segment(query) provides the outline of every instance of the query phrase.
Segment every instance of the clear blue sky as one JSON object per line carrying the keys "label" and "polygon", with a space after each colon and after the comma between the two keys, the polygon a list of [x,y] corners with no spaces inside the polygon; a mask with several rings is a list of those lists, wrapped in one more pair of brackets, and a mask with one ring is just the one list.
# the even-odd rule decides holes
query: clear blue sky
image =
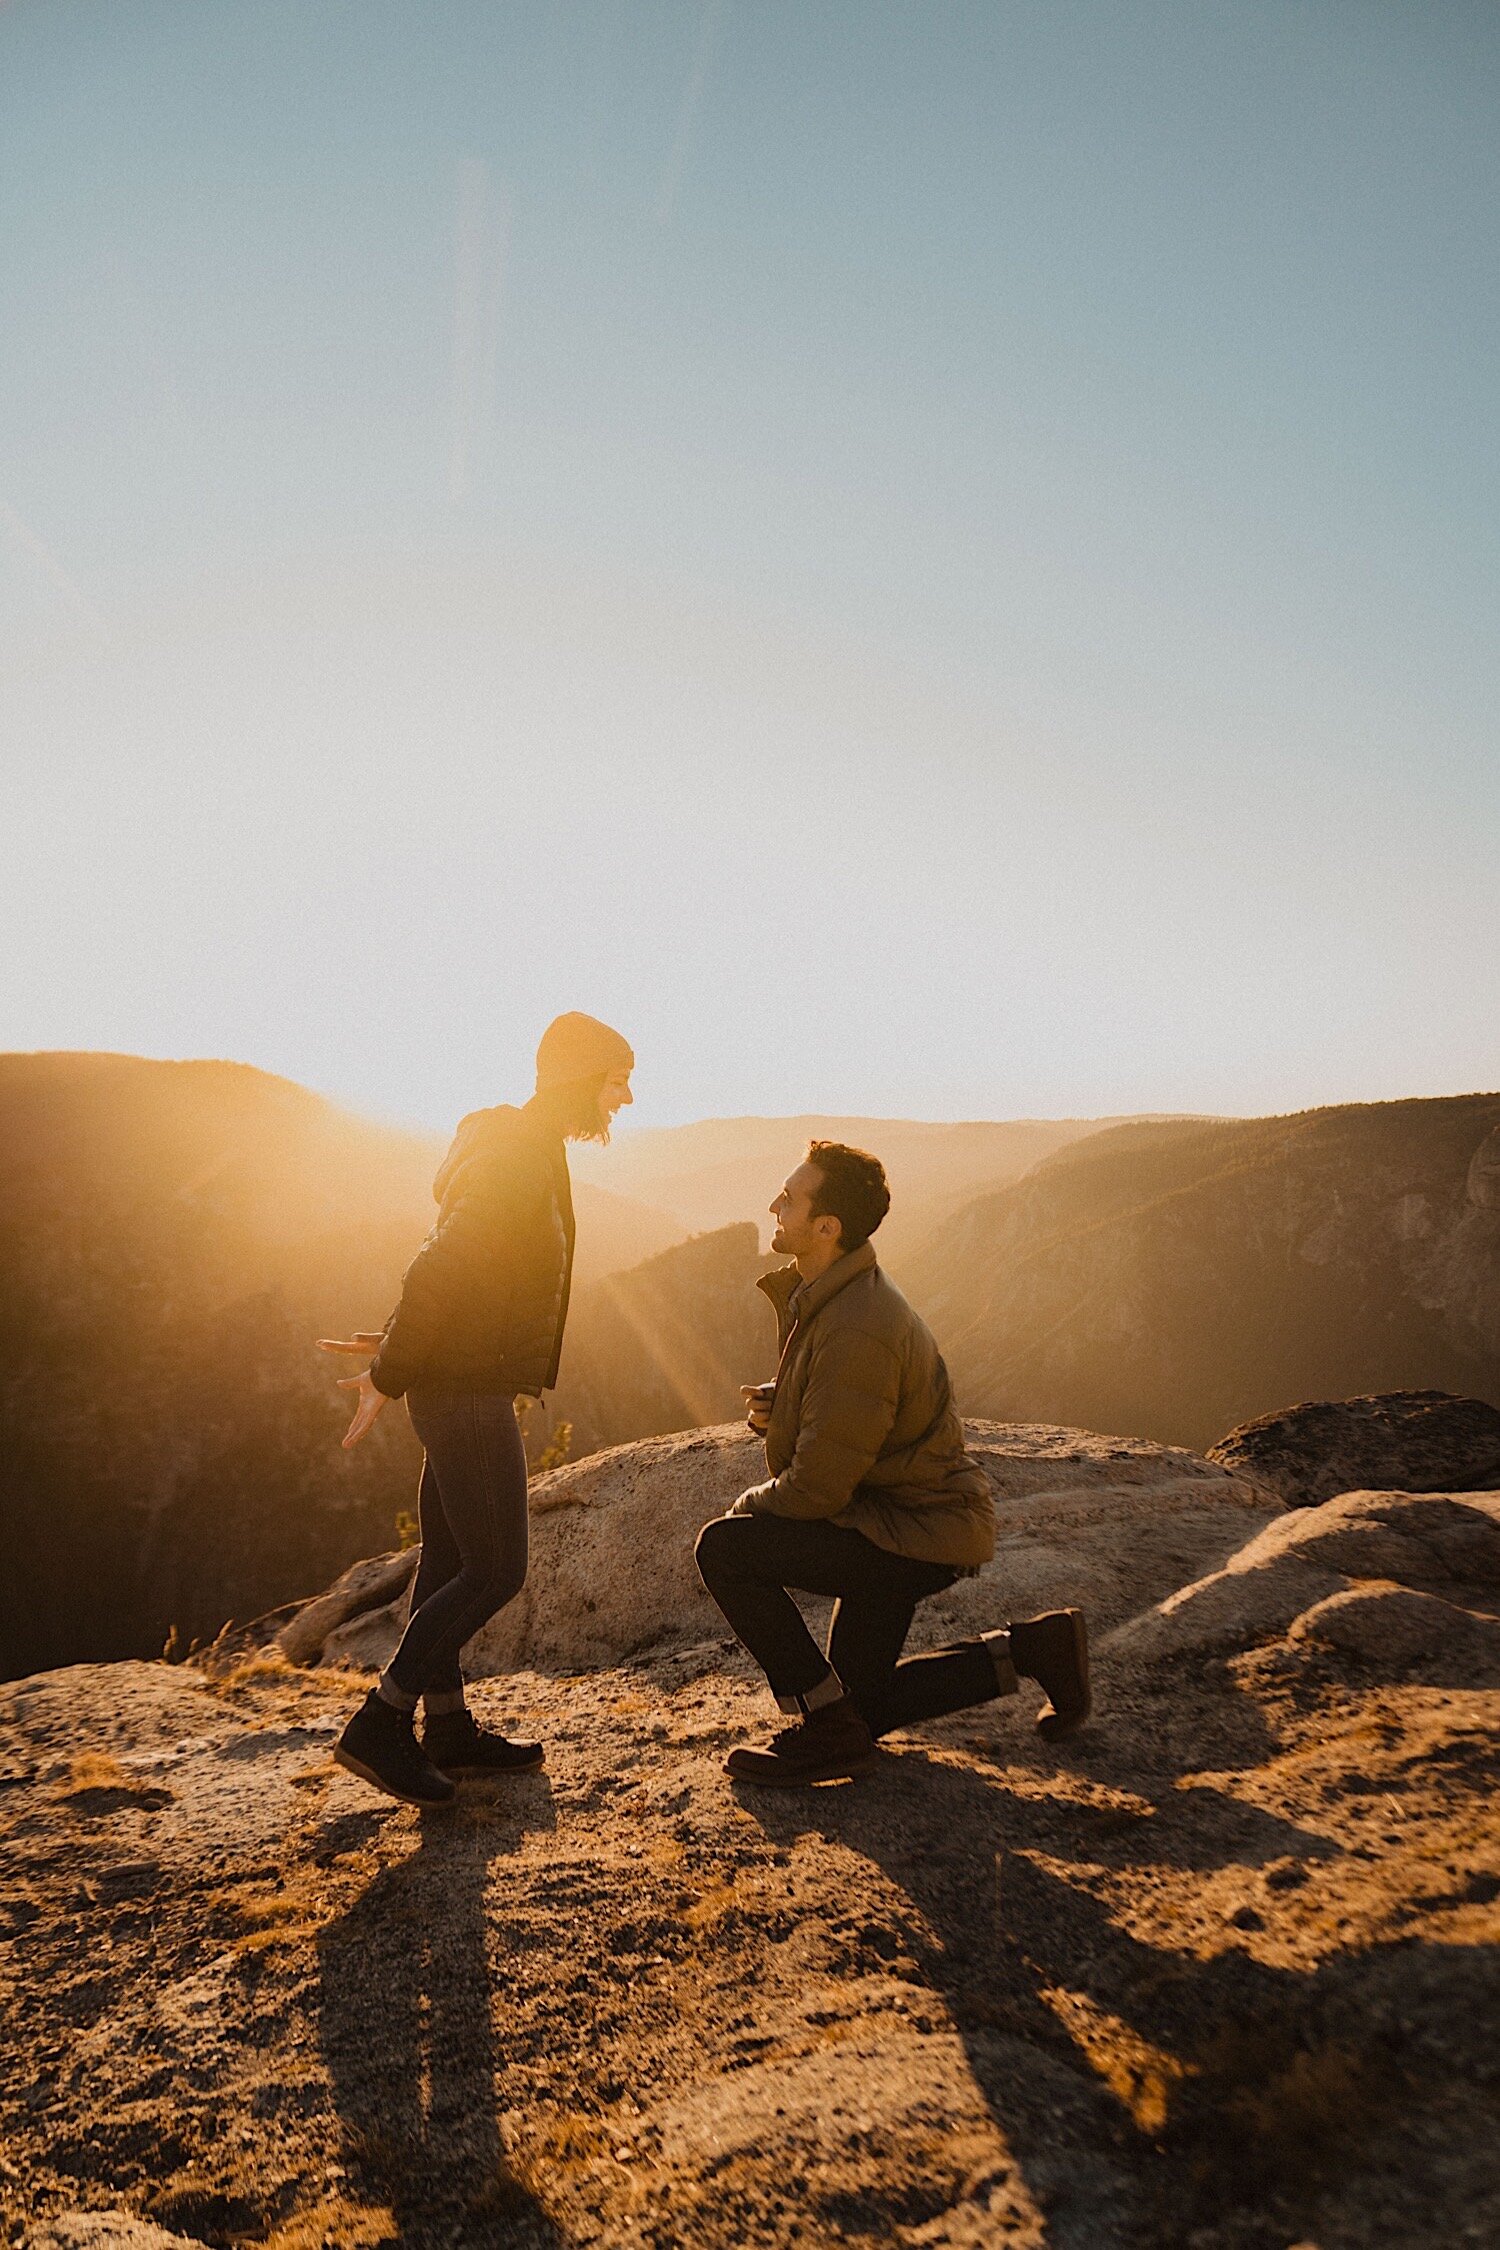
{"label": "clear blue sky", "polygon": [[552,1012],[582,1005],[635,1039],[642,1122],[759,1110],[946,1116],[1264,1109],[1500,1085],[1500,8],[1485,4],[1227,4],[566,0],[17,0],[0,14],[0,1044],[229,1055],[285,1072],[376,1113],[430,1122],[525,1091],[528,1048]]}

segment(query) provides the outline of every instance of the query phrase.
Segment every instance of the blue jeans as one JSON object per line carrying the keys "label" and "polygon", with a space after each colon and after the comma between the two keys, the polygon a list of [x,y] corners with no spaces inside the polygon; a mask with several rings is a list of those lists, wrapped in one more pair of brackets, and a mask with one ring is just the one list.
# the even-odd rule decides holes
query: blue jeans
{"label": "blue jeans", "polygon": [[528,1563],[527,1463],[512,1399],[507,1395],[428,1388],[407,1393],[408,1412],[425,1454],[419,1490],[421,1552],[407,1628],[385,1675],[411,1697],[462,1690],[460,1652],[472,1635],[522,1590]]}

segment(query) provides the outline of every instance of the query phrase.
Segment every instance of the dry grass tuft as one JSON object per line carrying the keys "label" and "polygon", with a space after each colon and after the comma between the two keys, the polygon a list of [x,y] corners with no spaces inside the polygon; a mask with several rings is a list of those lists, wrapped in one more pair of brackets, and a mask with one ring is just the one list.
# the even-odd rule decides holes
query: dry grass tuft
{"label": "dry grass tuft", "polygon": [[85,1751],[74,1756],[70,1763],[69,1776],[62,1790],[65,1795],[72,1796],[98,1791],[130,1791],[135,1786],[126,1771],[108,1754],[95,1751]]}
{"label": "dry grass tuft", "polygon": [[377,1674],[348,1668],[293,1665],[274,1644],[248,1653],[197,1651],[189,1660],[216,1693],[262,1685],[313,1688],[335,1695],[365,1694],[375,1682]]}
{"label": "dry grass tuft", "polygon": [[306,1676],[299,1668],[293,1666],[277,1652],[265,1651],[243,1658],[226,1670],[214,1673],[216,1684],[226,1688],[234,1688],[271,1681],[283,1685]]}
{"label": "dry grass tuft", "polygon": [[507,2156],[509,2172],[493,2192],[502,2192],[512,2183],[546,2209],[550,2182],[564,2181],[587,2172],[611,2155],[620,2133],[605,2120],[576,2114],[564,2115],[554,2114],[541,2119],[528,2131],[526,2149]]}
{"label": "dry grass tuft", "polygon": [[355,2205],[342,2199],[331,2199],[294,2214],[266,2238],[260,2250],[373,2250],[373,2246],[398,2240],[401,2231],[389,2207]]}
{"label": "dry grass tuft", "polygon": [[330,1918],[324,1896],[305,1875],[290,1877],[273,1891],[247,1889],[229,1893],[228,1902],[248,1928],[230,1942],[229,1951],[244,1954],[275,1947],[314,1942]]}
{"label": "dry grass tuft", "polygon": [[1123,2105],[1140,2131],[1156,2137],[1167,2123],[1175,2090],[1195,2068],[1150,2042],[1120,2018],[1108,2012],[1088,1996],[1059,1986],[1044,1989],[1041,1995],[1102,2081]]}
{"label": "dry grass tuft", "polygon": [[265,1928],[248,1933],[230,1941],[227,1951],[239,1955],[253,1954],[275,1948],[315,1943],[324,1925],[320,1921]]}
{"label": "dry grass tuft", "polygon": [[698,1929],[720,1918],[736,1904],[736,1892],[733,1882],[721,1882],[704,1891],[694,1904],[685,1909],[683,1920],[689,1928]]}

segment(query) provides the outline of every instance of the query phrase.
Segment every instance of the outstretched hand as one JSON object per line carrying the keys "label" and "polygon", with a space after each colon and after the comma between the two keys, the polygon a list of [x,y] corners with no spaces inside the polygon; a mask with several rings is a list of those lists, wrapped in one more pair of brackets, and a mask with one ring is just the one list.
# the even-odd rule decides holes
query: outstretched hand
{"label": "outstretched hand", "polygon": [[376,1387],[367,1372],[358,1376],[341,1379],[337,1387],[355,1390],[358,1394],[353,1418],[341,1442],[344,1450],[352,1448],[366,1435],[387,1403],[387,1396]]}

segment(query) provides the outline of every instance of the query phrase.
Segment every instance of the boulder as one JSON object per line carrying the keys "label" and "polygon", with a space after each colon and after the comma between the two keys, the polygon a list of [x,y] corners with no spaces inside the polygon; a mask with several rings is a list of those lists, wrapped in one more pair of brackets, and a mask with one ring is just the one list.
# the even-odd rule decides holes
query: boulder
{"label": "boulder", "polygon": [[1420,1495],[1392,1492],[1356,1492],[1274,1519],[1221,1567],[1122,1625],[1105,1643],[1112,1657],[1151,1664],[1165,1659],[1225,1657],[1289,1635],[1295,1641],[1317,1640],[1355,1654],[1381,1649],[1394,1665],[1441,1649],[1454,1664],[1491,1662],[1500,1620],[1492,1616],[1500,1589],[1500,1494]]}
{"label": "boulder", "polygon": [[124,2210],[80,2210],[54,2216],[27,2236],[24,2250],[204,2250],[199,2240],[174,2233]]}
{"label": "boulder", "polygon": [[1421,1493],[1490,1489],[1500,1484],[1500,1409],[1484,1401],[1433,1390],[1414,1390],[1299,1405],[1243,1424],[1208,1449],[1207,1458],[1266,1488],[1290,1508],[1314,1506],[1345,1491],[1386,1489]]}
{"label": "boulder", "polygon": [[[1113,1624],[1223,1561],[1275,1512],[1275,1502],[1236,1474],[1181,1449],[1058,1427],[973,1421],[965,1429],[995,1493],[998,1523],[997,1556],[985,1570],[921,1606],[913,1646],[950,1639],[1064,1603],[1080,1603],[1101,1626]],[[464,1662],[473,1677],[530,1667],[572,1671],[609,1664],[660,1642],[721,1636],[726,1629],[698,1580],[692,1554],[699,1529],[765,1472],[762,1448],[739,1424],[727,1424],[615,1447],[539,1477],[532,1488],[532,1564],[524,1593],[471,1641]],[[394,1581],[386,1602],[351,1603],[350,1592],[377,1583],[354,1569],[326,1596],[307,1606],[282,1629],[281,1648],[298,1661],[376,1667],[389,1657],[403,1624],[408,1581]],[[821,1623],[827,1606],[811,1603],[809,1613]]]}
{"label": "boulder", "polygon": [[277,1645],[290,1662],[298,1664],[316,1662],[332,1633],[371,1612],[391,1609],[406,1596],[415,1573],[419,1550],[413,1548],[387,1553],[359,1561],[346,1570],[324,1594],[299,1606],[275,1636]]}
{"label": "boulder", "polygon": [[1354,1586],[1327,1597],[1295,1621],[1289,1636],[1293,1644],[1312,1641],[1403,1678],[1433,1660],[1461,1670],[1471,1685],[1492,1684],[1500,1677],[1500,1620],[1428,1594],[1395,1584]]}

